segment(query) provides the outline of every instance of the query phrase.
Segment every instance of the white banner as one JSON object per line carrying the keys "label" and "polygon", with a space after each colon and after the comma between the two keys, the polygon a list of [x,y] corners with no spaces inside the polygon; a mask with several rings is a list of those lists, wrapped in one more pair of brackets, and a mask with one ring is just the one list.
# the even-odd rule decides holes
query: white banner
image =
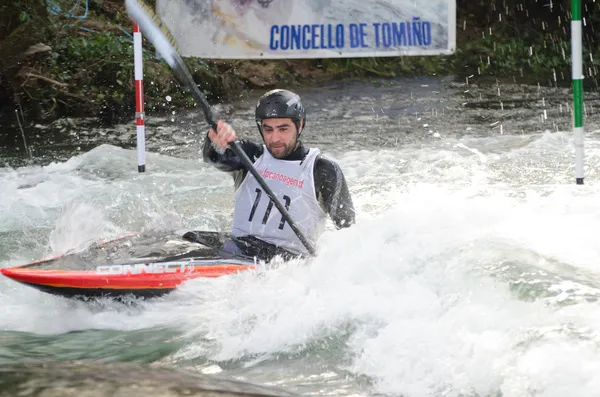
{"label": "white banner", "polygon": [[456,32],[456,0],[219,0],[157,0],[156,12],[171,32],[183,56],[190,56],[211,59],[248,59],[362,57],[431,55],[445,55],[454,53]]}

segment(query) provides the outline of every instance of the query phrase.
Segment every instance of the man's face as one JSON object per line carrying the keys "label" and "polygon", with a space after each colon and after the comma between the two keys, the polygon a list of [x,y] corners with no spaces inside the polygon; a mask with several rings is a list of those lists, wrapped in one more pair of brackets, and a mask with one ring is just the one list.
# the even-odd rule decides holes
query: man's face
{"label": "man's face", "polygon": [[276,158],[283,158],[290,154],[296,147],[297,141],[297,135],[296,126],[290,118],[271,118],[262,121],[262,129],[264,142],[272,156]]}

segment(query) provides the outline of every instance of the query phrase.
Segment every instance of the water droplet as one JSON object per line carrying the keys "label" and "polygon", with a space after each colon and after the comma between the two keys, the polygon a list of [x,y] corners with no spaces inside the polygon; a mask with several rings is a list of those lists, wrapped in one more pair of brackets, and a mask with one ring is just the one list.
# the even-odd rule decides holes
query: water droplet
{"label": "water droplet", "polygon": [[166,98],[167,101],[170,102],[172,98],[170,97],[172,96],[167,95]]}

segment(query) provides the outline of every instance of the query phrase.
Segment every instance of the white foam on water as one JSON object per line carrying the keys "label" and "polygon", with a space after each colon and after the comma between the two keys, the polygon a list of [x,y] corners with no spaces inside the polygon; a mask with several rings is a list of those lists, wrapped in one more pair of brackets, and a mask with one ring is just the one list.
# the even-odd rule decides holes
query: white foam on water
{"label": "white foam on water", "polygon": [[[578,315],[570,308],[556,308],[541,302],[520,301],[505,284],[486,273],[485,266],[496,241],[506,242],[505,224],[512,222],[515,229],[522,225],[521,220],[504,219],[512,199],[487,200],[475,203],[456,198],[440,189],[423,194],[412,190],[402,209],[386,213],[385,218],[362,223],[360,228],[349,229],[328,237],[319,257],[308,266],[294,265],[265,273],[263,277],[219,280],[215,283],[199,282],[197,288],[202,299],[185,320],[193,333],[207,337],[215,343],[198,343],[180,353],[184,359],[206,355],[215,360],[233,360],[252,355],[273,357],[283,352],[292,353],[341,330],[352,324],[357,328],[345,347],[352,360],[347,369],[357,374],[365,374],[375,379],[376,391],[394,395],[426,396],[431,395],[486,395],[501,390],[507,395],[531,395],[558,396],[567,389],[580,395],[594,395],[598,375],[593,371],[600,361],[600,353],[597,349],[600,322],[595,316],[597,304],[578,303]],[[431,192],[444,201],[436,206],[426,205]],[[563,238],[574,240],[585,232],[563,231]],[[576,256],[582,263],[597,246]],[[461,220],[446,208],[453,208],[466,216]],[[582,372],[573,370],[574,362],[588,369]],[[551,356],[541,355],[546,350],[554,352]],[[541,367],[554,371],[551,377]],[[542,232],[546,226],[541,224],[536,232]]]}
{"label": "white foam on water", "polygon": [[[600,255],[600,246],[594,232],[600,220],[600,189],[593,181],[598,172],[598,141],[589,140],[587,147],[589,183],[583,186],[574,185],[569,134],[543,134],[531,137],[499,137],[445,140],[426,146],[415,145],[393,150],[349,152],[338,158],[354,194],[358,224],[340,231],[327,230],[319,244],[319,255],[314,259],[222,278],[189,281],[171,296],[141,305],[141,309],[126,309],[116,306],[97,311],[2,280],[0,329],[48,333],[94,328],[129,330],[166,326],[183,331],[190,342],[170,358],[175,361],[214,360],[218,362],[246,361],[245,374],[260,371],[262,363],[314,349],[322,349],[314,359],[323,366],[322,373],[365,375],[373,381],[372,392],[393,395],[424,396],[494,395],[499,392],[507,396],[593,396],[598,390],[600,320],[596,301],[586,302],[578,292],[599,295],[597,259]],[[191,172],[175,165],[159,176],[135,178],[119,167],[111,172],[108,163],[99,169],[97,181],[110,193],[97,193],[106,205],[90,221],[104,223],[98,228],[145,226],[153,223],[152,213],[160,203],[174,213],[194,213],[218,196],[223,203],[232,198],[231,180],[201,166]],[[526,299],[510,286],[539,272],[553,273],[561,282]],[[59,232],[80,222],[77,212],[70,217],[54,216],[56,244],[63,248],[80,241],[72,234]],[[143,191],[155,205],[136,206],[131,191]],[[519,262],[526,271],[517,273],[502,270],[506,260]],[[295,382],[289,372],[270,374],[283,386]],[[573,300],[569,306],[554,298],[557,293],[566,293]],[[231,212],[227,204],[212,207],[224,218]],[[182,198],[169,195],[170,188],[193,193]],[[117,187],[130,193],[115,200]],[[92,235],[85,221],[77,227]],[[86,212],[88,207],[75,205],[75,211]],[[195,184],[213,187],[194,189]],[[214,223],[225,229],[226,222]]]}
{"label": "white foam on water", "polygon": [[[220,229],[223,216],[219,213],[222,196],[219,190],[227,181],[197,161],[172,158],[149,153],[148,158],[152,172],[138,175],[134,152],[107,145],[102,145],[86,153],[75,157],[64,163],[54,163],[44,167],[28,167],[17,169],[0,169],[0,233],[4,233],[0,242],[0,252],[5,252],[10,259],[0,262],[0,267],[13,266],[72,250],[80,250],[93,242],[134,231],[176,230],[181,228]],[[43,293],[3,277],[0,280],[0,329],[50,334],[95,328],[140,329],[155,323],[156,313],[148,315],[148,322],[133,318],[130,323],[123,318],[122,306],[107,304],[100,311],[82,304]],[[230,213],[230,208],[224,208],[224,213]]]}
{"label": "white foam on water", "polygon": [[[569,148],[556,147],[557,137],[545,134],[506,153],[464,152],[451,143],[445,151],[429,148],[370,153],[350,154],[340,159],[355,185],[357,207],[371,209],[371,214],[361,214],[357,227],[325,235],[320,244],[320,255],[308,265],[289,265],[257,277],[222,279],[215,282],[195,281],[184,287],[198,292],[199,306],[186,318],[191,333],[209,338],[180,352],[183,359],[206,355],[215,360],[235,360],[245,356],[274,357],[283,352],[292,353],[354,324],[356,330],[347,342],[348,370],[374,378],[376,391],[393,395],[430,396],[490,395],[500,391],[505,395],[558,396],[566,393],[590,396],[596,394],[600,321],[596,319],[597,304],[581,301],[572,307],[556,306],[552,299],[521,300],[506,282],[487,270],[489,265],[508,259],[520,260],[534,270],[544,271],[544,259],[553,259],[596,274],[600,247],[591,231],[599,223],[598,185],[574,186],[558,184],[569,179],[569,156],[541,157],[531,163],[546,161],[561,173],[544,174],[545,164],[533,164],[527,185],[521,186],[501,177],[509,173],[522,178],[521,170],[509,169],[516,162],[523,162],[534,151],[555,149],[558,154]],[[360,190],[363,184],[379,185],[379,190]],[[575,361],[584,370],[573,370]],[[559,275],[567,279],[573,275],[567,272]],[[598,283],[591,288],[598,294]]]}

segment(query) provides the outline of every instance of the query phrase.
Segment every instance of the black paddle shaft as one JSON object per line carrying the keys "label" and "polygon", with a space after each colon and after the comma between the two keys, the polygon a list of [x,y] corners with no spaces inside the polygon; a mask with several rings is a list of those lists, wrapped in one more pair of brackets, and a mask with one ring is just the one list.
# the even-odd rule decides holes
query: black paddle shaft
{"label": "black paddle shaft", "polygon": [[[228,146],[240,157],[243,163],[253,175],[272,201],[311,255],[315,256],[315,251],[310,243],[302,233],[285,208],[277,198],[253,165],[251,161],[240,145],[238,141],[233,141]],[[217,124],[214,118],[210,107],[204,96],[195,83],[187,67],[179,56],[175,56],[176,67],[172,70],[182,85],[187,86],[190,90],[193,97],[201,106],[207,122],[216,132],[217,128]]]}

